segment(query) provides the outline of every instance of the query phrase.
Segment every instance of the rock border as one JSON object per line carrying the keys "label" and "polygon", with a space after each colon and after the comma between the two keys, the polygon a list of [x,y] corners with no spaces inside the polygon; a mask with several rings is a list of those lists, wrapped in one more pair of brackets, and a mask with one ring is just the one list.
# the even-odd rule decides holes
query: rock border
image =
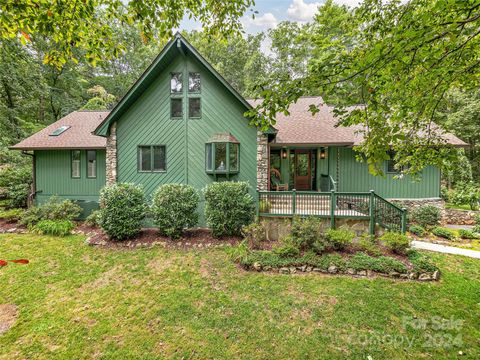
{"label": "rock border", "polygon": [[90,236],[85,240],[85,244],[92,246],[116,248],[125,248],[129,249],[142,248],[151,248],[156,247],[185,249],[183,248],[201,249],[218,248],[229,247],[233,246],[229,243],[220,244],[208,243],[192,243],[187,241],[169,242],[165,241],[143,242],[137,242],[133,240],[129,240],[122,242],[109,242],[104,240],[96,241],[94,236]]}
{"label": "rock border", "polygon": [[260,263],[256,262],[249,268],[244,267],[244,269],[248,271],[265,272],[270,272],[282,274],[309,273],[320,273],[334,275],[348,275],[358,277],[369,277],[378,276],[404,280],[431,281],[438,281],[440,278],[440,271],[438,270],[430,273],[426,272],[421,273],[412,271],[407,273],[390,272],[389,274],[381,273],[370,270],[358,270],[351,268],[344,270],[339,269],[335,266],[330,266],[327,270],[306,265],[275,268],[268,266],[263,267]]}

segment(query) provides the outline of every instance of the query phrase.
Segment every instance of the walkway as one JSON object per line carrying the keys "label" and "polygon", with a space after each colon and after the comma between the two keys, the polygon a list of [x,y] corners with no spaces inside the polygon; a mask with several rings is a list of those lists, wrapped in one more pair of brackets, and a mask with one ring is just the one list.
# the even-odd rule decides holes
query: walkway
{"label": "walkway", "polygon": [[420,241],[412,241],[412,247],[416,249],[426,250],[443,253],[450,254],[460,255],[480,259],[480,251],[478,251],[443,245]]}

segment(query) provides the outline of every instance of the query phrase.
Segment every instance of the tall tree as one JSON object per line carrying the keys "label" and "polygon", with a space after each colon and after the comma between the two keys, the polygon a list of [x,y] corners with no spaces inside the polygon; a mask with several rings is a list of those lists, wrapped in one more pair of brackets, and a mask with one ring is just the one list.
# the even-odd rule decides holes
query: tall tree
{"label": "tall tree", "polygon": [[263,33],[255,35],[248,35],[244,37],[240,34],[235,34],[224,39],[220,38],[213,38],[204,32],[198,31],[192,31],[185,34],[188,39],[197,49],[234,88],[243,95],[247,97],[251,97],[256,95],[255,85],[259,82],[265,81],[267,77],[268,65],[268,59],[262,51],[262,43],[265,37]]}
{"label": "tall tree", "polygon": [[46,53],[44,58],[45,62],[60,67],[70,59],[74,60],[78,59],[75,49],[81,49],[83,54],[93,66],[98,61],[107,57],[116,57],[119,53],[119,44],[112,40],[111,20],[116,19],[124,23],[137,25],[146,41],[155,34],[163,38],[170,35],[173,28],[178,28],[182,19],[187,16],[201,22],[208,33],[231,33],[239,30],[241,26],[238,19],[254,4],[253,0],[232,0],[220,2],[216,0],[156,0],[142,1],[132,0],[128,1],[112,0],[59,0],[55,1],[45,0],[5,0],[0,3],[0,38],[11,39],[20,36],[22,42],[26,43],[34,36],[43,36],[54,42],[56,46]]}
{"label": "tall tree", "polygon": [[319,60],[306,79],[281,84],[264,92],[265,101],[256,110],[262,114],[252,121],[265,125],[274,119],[276,112],[286,111],[290,103],[313,87],[318,88],[320,93],[331,94],[341,91],[345,84],[353,84],[359,93],[365,106],[337,111],[342,126],[362,125],[364,140],[357,149],[365,154],[371,173],[382,174],[382,161],[389,158],[389,150],[393,148],[398,167],[407,173],[415,174],[428,165],[444,166],[451,157],[452,153],[441,137],[441,132],[435,125],[439,107],[445,99],[445,94],[453,87],[461,86],[465,89],[475,89],[479,84],[480,0],[453,1],[447,0],[412,0],[406,3],[396,1],[366,0],[354,11],[356,30],[351,32],[354,37],[353,47],[345,46],[345,50],[334,57]]}

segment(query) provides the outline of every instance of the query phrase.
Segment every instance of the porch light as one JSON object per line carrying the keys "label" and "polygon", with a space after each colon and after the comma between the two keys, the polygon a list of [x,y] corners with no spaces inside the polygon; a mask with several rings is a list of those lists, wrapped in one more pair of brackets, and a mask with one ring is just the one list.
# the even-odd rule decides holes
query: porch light
{"label": "porch light", "polygon": [[287,149],[282,149],[282,158],[285,159],[287,158]]}
{"label": "porch light", "polygon": [[322,159],[322,160],[326,158],[326,152],[324,148],[323,147],[320,151],[320,159]]}

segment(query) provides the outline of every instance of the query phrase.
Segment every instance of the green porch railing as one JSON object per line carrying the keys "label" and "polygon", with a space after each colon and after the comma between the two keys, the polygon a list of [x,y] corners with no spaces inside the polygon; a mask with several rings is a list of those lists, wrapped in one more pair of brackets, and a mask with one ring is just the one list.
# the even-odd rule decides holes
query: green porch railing
{"label": "green porch railing", "polygon": [[258,191],[258,197],[257,216],[272,217],[315,216],[323,218],[329,218],[331,222],[331,227],[335,228],[335,219],[339,218],[360,219],[369,219],[369,233],[374,235],[376,223],[386,229],[393,231],[398,231],[404,233],[406,230],[406,210],[399,207],[376,194],[373,190],[369,192],[338,192],[333,189],[329,192],[301,191]]}

